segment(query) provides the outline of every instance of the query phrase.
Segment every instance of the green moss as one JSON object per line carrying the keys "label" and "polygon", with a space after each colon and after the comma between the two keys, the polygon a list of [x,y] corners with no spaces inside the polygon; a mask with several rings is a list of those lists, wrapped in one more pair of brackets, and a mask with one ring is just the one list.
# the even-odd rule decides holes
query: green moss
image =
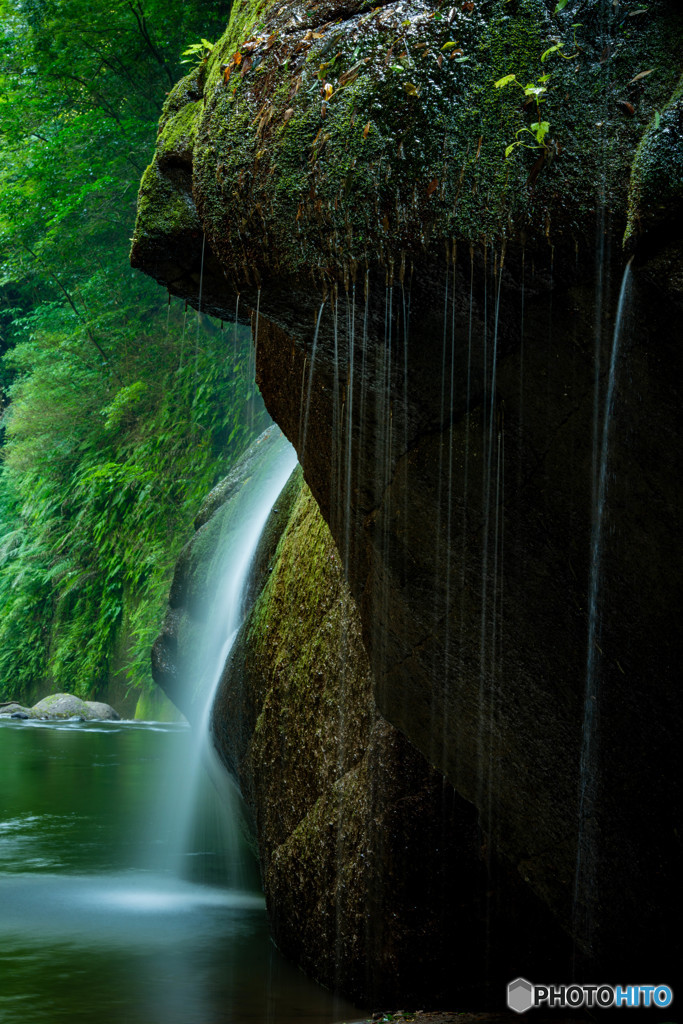
{"label": "green moss", "polygon": [[160,689],[156,686],[153,690],[142,692],[138,699],[134,715],[134,720],[162,722],[180,722],[185,721],[184,717]]}
{"label": "green moss", "polygon": [[659,115],[653,118],[638,147],[633,163],[629,194],[628,220],[624,240],[625,247],[635,240],[635,236],[657,227],[665,221],[674,222],[683,213],[683,80],[682,76],[670,100]]}
{"label": "green moss", "polygon": [[[562,60],[556,53],[542,64],[541,53],[559,39],[570,54],[574,49],[571,15],[551,18],[553,5],[539,0],[488,0],[469,13],[456,6],[451,23],[434,6],[416,15],[410,5],[399,3],[322,26],[319,40],[285,28],[287,13],[273,3],[236,5],[225,37],[217,44],[207,70],[206,99],[194,153],[195,194],[213,248],[238,281],[254,268],[257,275],[314,273],[322,279],[345,277],[360,263],[380,260],[398,269],[407,254],[419,252],[438,238],[458,237],[471,243],[519,232],[570,236],[590,226],[604,187],[609,207],[622,212],[630,155],[652,110],[677,73],[673,40],[682,38],[680,15],[657,16],[659,2],[648,19],[622,28],[611,58],[602,62],[598,46],[599,5],[589,3],[574,60]],[[524,82],[551,73],[543,116],[550,122],[552,147],[538,168],[539,151],[517,150],[507,162],[503,152],[520,128],[535,120],[535,110],[522,111],[519,90],[495,90],[494,81],[510,72]],[[657,66],[630,118],[621,112],[617,100],[629,97],[628,82],[643,60]],[[262,41],[224,83],[221,69],[257,29]],[[325,82],[334,90],[327,103],[320,92]]]}
{"label": "green moss", "polygon": [[178,159],[186,161],[190,166],[202,105],[201,101],[187,102],[177,113],[167,119],[157,141],[157,158],[161,164],[170,159]]}
{"label": "green moss", "polygon": [[132,247],[142,253],[150,242],[161,239],[181,235],[185,232],[201,232],[202,228],[195,209],[187,195],[176,188],[170,180],[160,172],[158,161],[156,156],[143,175],[138,198],[137,217]]}

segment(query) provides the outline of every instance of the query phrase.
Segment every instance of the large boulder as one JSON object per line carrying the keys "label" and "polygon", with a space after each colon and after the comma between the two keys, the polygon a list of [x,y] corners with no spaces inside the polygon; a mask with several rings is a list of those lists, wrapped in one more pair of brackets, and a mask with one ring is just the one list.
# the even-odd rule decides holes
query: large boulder
{"label": "large boulder", "polygon": [[[273,936],[279,947],[313,977],[364,1002],[445,1005],[456,998],[475,1007],[491,999],[486,972],[493,961],[522,974],[542,962],[549,973],[561,963],[567,943],[545,909],[510,868],[491,856],[476,808],[457,794],[398,730],[387,723],[377,711],[359,615],[345,579],[339,553],[316,504],[298,470],[281,493],[258,546],[245,599],[246,617],[225,667],[212,712],[212,735],[222,759],[241,787],[259,863]],[[195,632],[181,627],[179,645],[166,649],[163,681],[174,679],[170,692],[192,712],[192,684],[182,667],[194,662]],[[233,484],[240,467],[213,491],[197,518],[196,541],[206,529],[218,529],[236,495]],[[191,541],[179,564],[179,580],[191,563],[194,578],[220,555],[202,541],[195,551]],[[173,588],[174,622],[191,616],[190,588]],[[189,699],[183,702],[178,681],[184,677]],[[210,572],[206,576],[209,594],[216,595]]]}
{"label": "large boulder", "polygon": [[85,701],[74,695],[66,693],[51,694],[44,698],[31,708],[29,713],[31,718],[64,719],[79,717],[89,721],[94,720],[106,721],[119,720],[120,716],[111,706],[103,702]]}
{"label": "large boulder", "polygon": [[[681,956],[676,907],[662,917],[678,888],[680,817],[680,591],[671,569],[679,549],[677,437],[682,253],[677,228],[681,195],[680,70],[683,13],[664,0],[636,9],[585,0],[578,28],[572,4],[554,16],[555,0],[479,0],[446,10],[436,3],[333,6],[321,0],[302,11],[270,0],[258,9],[236,2],[227,31],[204,67],[173,90],[162,116],[157,152],[142,184],[132,262],[195,304],[204,260],[203,308],[229,319],[254,309],[258,379],[267,407],[297,449],[307,482],[331,530],[359,610],[377,707],[478,811],[490,850],[509,864],[576,943],[575,964],[588,975],[675,971]],[[192,216],[176,234],[168,204]],[[543,144],[531,135],[548,124]]]}

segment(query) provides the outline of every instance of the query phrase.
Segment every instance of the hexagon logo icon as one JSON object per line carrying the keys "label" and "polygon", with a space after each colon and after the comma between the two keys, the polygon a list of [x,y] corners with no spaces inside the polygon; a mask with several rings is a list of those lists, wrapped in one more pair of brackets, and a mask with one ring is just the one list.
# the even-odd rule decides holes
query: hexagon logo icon
{"label": "hexagon logo icon", "polygon": [[528,980],[519,977],[508,984],[507,1004],[510,1009],[517,1013],[523,1013],[530,1009],[533,1005],[533,986]]}

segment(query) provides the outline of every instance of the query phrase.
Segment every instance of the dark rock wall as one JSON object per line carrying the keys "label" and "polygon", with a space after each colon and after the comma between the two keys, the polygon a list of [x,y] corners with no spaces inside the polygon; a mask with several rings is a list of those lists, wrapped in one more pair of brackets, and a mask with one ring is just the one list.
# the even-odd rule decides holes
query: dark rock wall
{"label": "dark rock wall", "polygon": [[[680,961],[680,747],[678,525],[680,467],[677,458],[682,267],[680,90],[681,10],[663,0],[642,9],[589,0],[581,5],[577,43],[572,42],[573,8],[553,18],[553,2],[481,0],[475,7],[387,4],[377,10],[269,4],[256,15],[248,3],[236,4],[228,30],[206,65],[175,88],[164,111],[156,156],[143,181],[132,260],[175,292],[197,302],[199,267],[204,253],[203,308],[229,319],[252,310],[259,383],[269,410],[297,449],[307,482],[330,528],[360,614],[377,708],[478,811],[490,858],[507,864],[577,943],[576,969],[588,976],[675,972]],[[552,75],[543,110],[552,128],[550,150],[502,154],[531,112],[492,83],[508,73],[535,83],[546,70]],[[627,254],[634,257],[615,366],[599,550],[595,558],[598,482],[618,301]],[[561,42],[570,61],[540,55]],[[596,669],[587,688],[588,636]],[[590,631],[590,590],[598,596]]]}
{"label": "dark rock wall", "polygon": [[[473,805],[459,797],[400,732],[385,722],[376,710],[369,662],[362,641],[360,620],[344,577],[337,548],[310,492],[299,483],[287,526],[274,552],[272,538],[264,538],[254,581],[263,585],[228,662],[214,710],[214,732],[219,751],[240,782],[258,841],[263,882],[274,938],[280,948],[312,976],[367,1003],[450,1005],[455,997],[469,1006],[500,1002],[500,990],[488,991],[487,978],[491,965],[522,971],[543,965],[555,969],[568,947],[542,906],[508,868],[491,857]],[[292,485],[278,507],[291,501]]]}

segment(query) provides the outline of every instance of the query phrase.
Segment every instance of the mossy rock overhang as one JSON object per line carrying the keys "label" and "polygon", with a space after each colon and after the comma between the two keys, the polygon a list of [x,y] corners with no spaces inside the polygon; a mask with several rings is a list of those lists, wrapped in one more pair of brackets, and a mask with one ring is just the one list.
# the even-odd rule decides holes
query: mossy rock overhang
{"label": "mossy rock overhang", "polygon": [[[476,4],[401,1],[371,6],[365,2],[296,4],[235,2],[228,28],[204,64],[170,92],[161,118],[156,154],[142,181],[131,261],[181,296],[222,318],[236,318],[236,292],[254,307],[261,287],[263,310],[291,330],[297,327],[296,302],[310,306],[310,296],[364,277],[365,269],[381,266],[389,280],[401,281],[414,264],[440,261],[454,240],[476,248],[522,245],[575,266],[575,250],[594,246],[596,214],[620,236],[626,225],[631,164],[644,133],[660,134],[674,172],[667,185],[669,203],[681,203],[681,136],[666,135],[668,115],[661,116],[676,89],[683,43],[683,12],[662,0],[641,11],[638,4],[572,0],[557,14],[555,0],[477,0]],[[531,126],[538,122],[539,111],[515,82],[496,89],[496,81],[513,74],[519,84],[545,88],[539,113],[549,126],[543,149],[536,144]],[[660,198],[646,196],[637,221],[648,221],[648,205]],[[506,146],[524,141],[507,157]]]}

